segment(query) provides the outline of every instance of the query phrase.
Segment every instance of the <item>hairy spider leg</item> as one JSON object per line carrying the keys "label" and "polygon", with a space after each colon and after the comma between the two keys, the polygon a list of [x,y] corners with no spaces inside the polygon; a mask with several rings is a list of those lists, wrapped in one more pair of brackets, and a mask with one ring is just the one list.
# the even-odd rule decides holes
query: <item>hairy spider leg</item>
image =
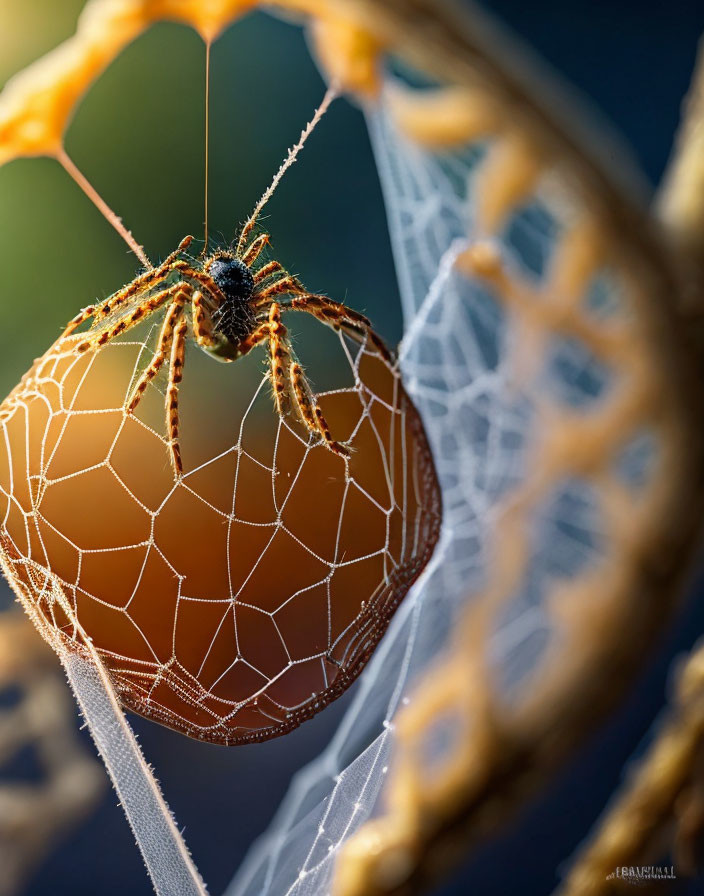
{"label": "hairy spider leg", "polygon": [[306,292],[301,282],[295,277],[287,273],[283,277],[259,291],[254,298],[256,305],[263,304],[271,296],[289,293],[290,294],[305,294]]}
{"label": "hairy spider leg", "polygon": [[269,354],[270,376],[276,407],[280,416],[284,417],[288,410],[290,392],[294,395],[296,409],[302,421],[309,431],[322,437],[327,447],[335,453],[343,457],[349,457],[349,450],[331,437],[327,422],[301,367],[300,363],[292,360],[292,354],[287,329],[281,319],[281,308],[275,301],[269,308],[268,321],[261,324],[237,345],[237,358],[245,355],[268,338],[269,342]]}
{"label": "hairy spider leg", "polygon": [[235,358],[241,357],[247,354],[257,346],[267,339],[270,334],[270,327],[268,321],[260,325],[247,336],[245,337],[237,344]]}
{"label": "hairy spider leg", "polygon": [[275,274],[286,273],[280,262],[274,260],[262,266],[258,271],[254,272],[254,281],[256,285],[261,283]]}
{"label": "hairy spider leg", "polygon": [[140,275],[112,296],[101,305],[97,306],[96,321],[102,319],[115,311],[119,307],[144,290],[164,279],[173,269],[179,255],[189,247],[193,240],[193,236],[186,236],[179,245],[159,266]]}
{"label": "hairy spider leg", "polygon": [[272,385],[278,414],[283,417],[288,409],[289,398],[287,386],[290,376],[291,356],[287,330],[281,319],[279,304],[273,302],[269,310],[269,349]]}
{"label": "hairy spider leg", "polygon": [[314,395],[301,366],[297,361],[290,365],[290,380],[298,411],[301,418],[311,432],[319,434],[323,439],[327,447],[334,453],[344,458],[351,456],[348,448],[332,438],[329,427],[318,402]]}
{"label": "hairy spider leg", "polygon": [[189,263],[183,260],[178,260],[172,266],[172,270],[177,271],[184,277],[197,282],[202,288],[206,297],[210,296],[212,308],[209,310],[214,310],[218,307],[226,302],[226,297],[213,278],[209,276],[206,272],[193,268]]}
{"label": "hairy spider leg", "polygon": [[199,344],[205,348],[211,348],[217,344],[214,327],[210,310],[206,306],[203,296],[200,290],[196,290],[193,295],[191,300],[192,306],[192,323],[194,336]]}
{"label": "hairy spider leg", "polygon": [[329,449],[340,456],[349,456],[349,451],[331,437],[328,425],[300,364],[291,358],[292,351],[287,330],[281,319],[281,306],[274,301],[269,308],[271,377],[278,414],[283,417],[288,409],[289,395],[291,390],[296,400],[296,408],[302,421],[310,431],[321,436]]}
{"label": "hairy spider leg", "polygon": [[175,327],[171,349],[168,384],[166,398],[166,424],[170,451],[173,465],[176,472],[180,477],[183,470],[179,439],[179,387],[183,377],[183,369],[185,361],[185,352],[187,328],[187,322],[181,306],[179,310],[180,317]]}
{"label": "hairy spider leg", "polygon": [[166,401],[167,427],[172,463],[177,474],[182,474],[182,462],[179,440],[179,425],[178,391],[183,375],[187,329],[185,306],[191,301],[193,333],[198,343],[207,348],[216,344],[213,324],[209,313],[204,307],[202,293],[183,281],[175,286],[176,292],[161,329],[155,353],[148,367],[142,374],[132,393],[126,412],[131,414],[139,403],[148,385],[159,372],[166,360],[167,355],[171,349]]}
{"label": "hairy spider leg", "polygon": [[62,333],[61,338],[65,338],[71,335],[83,322],[87,320],[96,312],[96,305],[92,305],[84,308],[69,322]]}
{"label": "hairy spider leg", "polygon": [[85,340],[76,346],[76,351],[83,352],[93,348],[97,348],[105,344],[117,336],[125,332],[150,315],[170,299],[176,295],[181,287],[180,283],[175,285],[150,296],[134,309],[131,314],[100,333],[87,332]]}
{"label": "hairy spider leg", "polygon": [[382,340],[373,329],[371,323],[367,317],[340,303],[334,301],[325,296],[306,292],[294,278],[284,278],[256,295],[256,306],[267,304],[272,289],[292,294],[291,300],[280,304],[282,310],[302,311],[311,314],[322,322],[336,330],[343,329],[359,343],[367,339],[373,344],[388,363],[394,363],[391,353]]}
{"label": "hairy spider leg", "polygon": [[[264,265],[253,274],[255,284],[260,285],[266,280],[277,274],[281,275],[279,285],[289,284],[303,290],[302,284],[285,270],[282,264],[276,260],[272,260]],[[251,268],[258,258],[266,245],[270,243],[270,235],[265,233],[254,239],[248,248],[244,248],[242,255],[237,255],[242,262]],[[257,299],[265,294],[263,289],[256,294]],[[268,292],[268,287],[266,287],[266,295],[271,295],[275,293]],[[278,291],[286,292],[285,288]]]}
{"label": "hairy spider leg", "polygon": [[[379,336],[375,333],[368,318],[353,310],[324,296],[307,292],[296,278],[287,274],[274,283],[257,293],[254,300],[255,308],[267,307],[271,300],[271,296],[280,293],[289,293],[292,297],[290,301],[282,303],[270,302],[270,314],[274,309],[277,316],[287,310],[307,312],[331,328],[338,330],[342,329],[358,342],[370,341],[388,363],[393,363],[391,354]],[[296,362],[289,364],[289,380],[296,402],[298,413],[305,424],[312,432],[320,434],[329,450],[343,457],[349,457],[349,450],[331,437],[328,425],[300,364]],[[278,411],[282,414],[278,396],[280,392],[276,391]],[[285,344],[289,346],[287,338]]]}
{"label": "hairy spider leg", "polygon": [[311,314],[324,323],[336,329],[343,329],[359,342],[367,338],[372,343],[387,362],[392,363],[393,359],[390,351],[373,329],[371,323],[367,317],[342,304],[332,301],[328,297],[315,294],[301,294],[293,297],[286,307],[296,311],[303,311]]}
{"label": "hairy spider leg", "polygon": [[[294,298],[280,307],[295,310],[307,311],[335,329],[344,328],[359,340],[359,336],[368,337],[389,364],[392,360],[391,354],[383,342],[374,331],[370,321],[367,317],[340,303],[336,302],[323,295],[308,292],[296,277],[286,274],[280,279],[258,291],[255,296],[255,307],[266,303],[270,296],[289,293]],[[255,283],[274,273],[276,268],[267,271],[268,265],[262,268],[255,276]],[[273,261],[272,265],[279,263]]]}
{"label": "hairy spider leg", "polygon": [[249,267],[255,262],[270,240],[269,234],[264,233],[254,239],[248,248],[243,253],[240,258],[241,261]]}
{"label": "hairy spider leg", "polygon": [[135,410],[149,384],[159,372],[165,361],[171,347],[175,328],[181,316],[183,307],[190,297],[191,288],[186,284],[180,284],[164,319],[157,342],[157,347],[149,365],[143,372],[131,393],[126,410],[128,414]]}

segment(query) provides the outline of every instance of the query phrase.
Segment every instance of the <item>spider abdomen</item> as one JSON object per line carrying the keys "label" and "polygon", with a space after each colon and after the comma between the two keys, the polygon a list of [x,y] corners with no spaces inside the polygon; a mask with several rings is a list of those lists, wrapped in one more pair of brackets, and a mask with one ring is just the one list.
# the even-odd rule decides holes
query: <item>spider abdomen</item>
{"label": "spider abdomen", "polygon": [[217,332],[224,336],[232,343],[237,343],[251,332],[255,323],[255,317],[251,305],[251,301],[255,285],[254,278],[248,266],[241,260],[227,256],[216,257],[209,263],[207,271],[224,295],[226,301],[213,313],[213,323]]}

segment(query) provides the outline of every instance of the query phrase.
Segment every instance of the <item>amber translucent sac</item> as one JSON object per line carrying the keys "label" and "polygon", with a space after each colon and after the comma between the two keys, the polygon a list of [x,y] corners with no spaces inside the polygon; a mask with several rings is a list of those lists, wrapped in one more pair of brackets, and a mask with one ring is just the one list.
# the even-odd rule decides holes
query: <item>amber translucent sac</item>
{"label": "amber translucent sac", "polygon": [[[163,432],[163,393],[151,386],[135,416],[124,413],[125,395],[149,356],[140,340],[113,341],[98,351],[78,354],[72,337],[56,343],[33,367],[0,408],[0,492],[3,517],[2,548],[14,589],[46,619],[45,637],[79,652],[86,636],[100,653],[124,706],[196,738],[229,744],[269,738],[289,731],[340,694],[359,674],[398,605],[430,557],[439,533],[441,509],[437,480],[422,424],[395,370],[373,350],[339,341],[340,363],[347,366],[348,385],[321,396],[321,406],[337,438],[351,440],[350,464],[315,443],[292,417],[282,424],[273,408],[268,384],[242,362],[220,365],[189,344],[182,398],[183,480],[175,481]],[[67,603],[55,598],[57,583]]]}

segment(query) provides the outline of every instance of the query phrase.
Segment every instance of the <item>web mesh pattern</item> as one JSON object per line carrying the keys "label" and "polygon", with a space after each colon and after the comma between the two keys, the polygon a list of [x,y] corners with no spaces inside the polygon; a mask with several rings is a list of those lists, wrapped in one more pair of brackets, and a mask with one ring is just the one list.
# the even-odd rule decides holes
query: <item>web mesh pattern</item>
{"label": "web mesh pattern", "polygon": [[[426,424],[443,493],[444,521],[439,551],[399,611],[360,683],[357,698],[326,752],[298,776],[271,827],[233,881],[227,895],[329,893],[337,863],[336,892],[367,893],[383,878],[386,888],[409,873],[419,830],[429,830],[502,752],[491,748],[494,714],[515,713],[528,722],[546,708],[545,679],[573,681],[574,666],[587,659],[600,636],[589,600],[596,579],[617,604],[624,580],[612,574],[620,552],[618,527],[626,516],[631,533],[647,532],[662,498],[659,479],[672,439],[667,414],[649,404],[655,394],[636,357],[646,338],[633,316],[634,286],[593,238],[587,215],[567,188],[529,159],[519,158],[526,179],[511,182],[511,140],[482,139],[459,151],[430,152],[402,135],[394,122],[392,105],[382,102],[369,115],[369,127],[385,194],[407,324],[401,355],[404,381]],[[573,636],[580,611],[586,619],[578,642]]]}
{"label": "web mesh pattern", "polygon": [[[258,361],[230,366],[189,360],[185,379],[182,444],[187,466],[182,480],[175,480],[169,464],[163,422],[163,383],[156,383],[135,416],[124,413],[125,399],[152,352],[157,324],[150,325],[138,340],[132,335],[81,355],[73,350],[81,335],[61,339],[35,366],[3,406],[2,492],[5,502],[3,539],[13,579],[22,584],[64,647],[82,651],[85,636],[93,640],[125,705],[199,738],[228,743],[259,739],[291,729],[339,694],[360,671],[401,598],[429,557],[438,532],[440,508],[432,463],[420,421],[403,388],[397,371],[373,348],[339,335],[337,379],[345,384],[320,397],[330,424],[353,447],[350,461],[332,455],[293,420],[279,421],[272,407],[268,377],[259,373]],[[217,400],[223,372],[237,374],[238,401]],[[214,413],[226,409],[227,423],[211,419],[198,390],[214,399]],[[69,607],[56,601],[56,585],[65,592]]]}

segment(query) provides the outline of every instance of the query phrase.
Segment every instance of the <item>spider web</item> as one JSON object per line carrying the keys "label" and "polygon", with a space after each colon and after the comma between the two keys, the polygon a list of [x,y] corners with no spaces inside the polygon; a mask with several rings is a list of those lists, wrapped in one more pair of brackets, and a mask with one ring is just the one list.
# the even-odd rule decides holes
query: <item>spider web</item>
{"label": "spider web", "polygon": [[[197,737],[224,742],[260,739],[296,726],[341,692],[360,671],[394,609],[432,552],[439,525],[438,493],[425,436],[396,371],[374,347],[316,325],[315,338],[335,360],[333,377],[310,357],[309,373],[334,387],[317,393],[333,433],[352,447],[349,462],[334,456],[291,417],[281,422],[272,410],[268,374],[262,371],[261,351],[231,367],[218,364],[190,347],[181,397],[181,441],[186,474],[176,483],[170,470],[164,426],[164,376],[154,381],[133,416],[123,413],[127,398],[156,347],[160,318],[93,352],[75,353],[78,336],[59,341],[33,368],[3,405],[2,493],[6,501],[3,523],[4,567],[43,633],[58,650],[158,888],[166,892],[200,892],[202,885],[116,701]],[[222,372],[237,372],[228,390]],[[306,344],[296,341],[297,354],[306,359]],[[134,303],[119,312],[128,317]]]}

